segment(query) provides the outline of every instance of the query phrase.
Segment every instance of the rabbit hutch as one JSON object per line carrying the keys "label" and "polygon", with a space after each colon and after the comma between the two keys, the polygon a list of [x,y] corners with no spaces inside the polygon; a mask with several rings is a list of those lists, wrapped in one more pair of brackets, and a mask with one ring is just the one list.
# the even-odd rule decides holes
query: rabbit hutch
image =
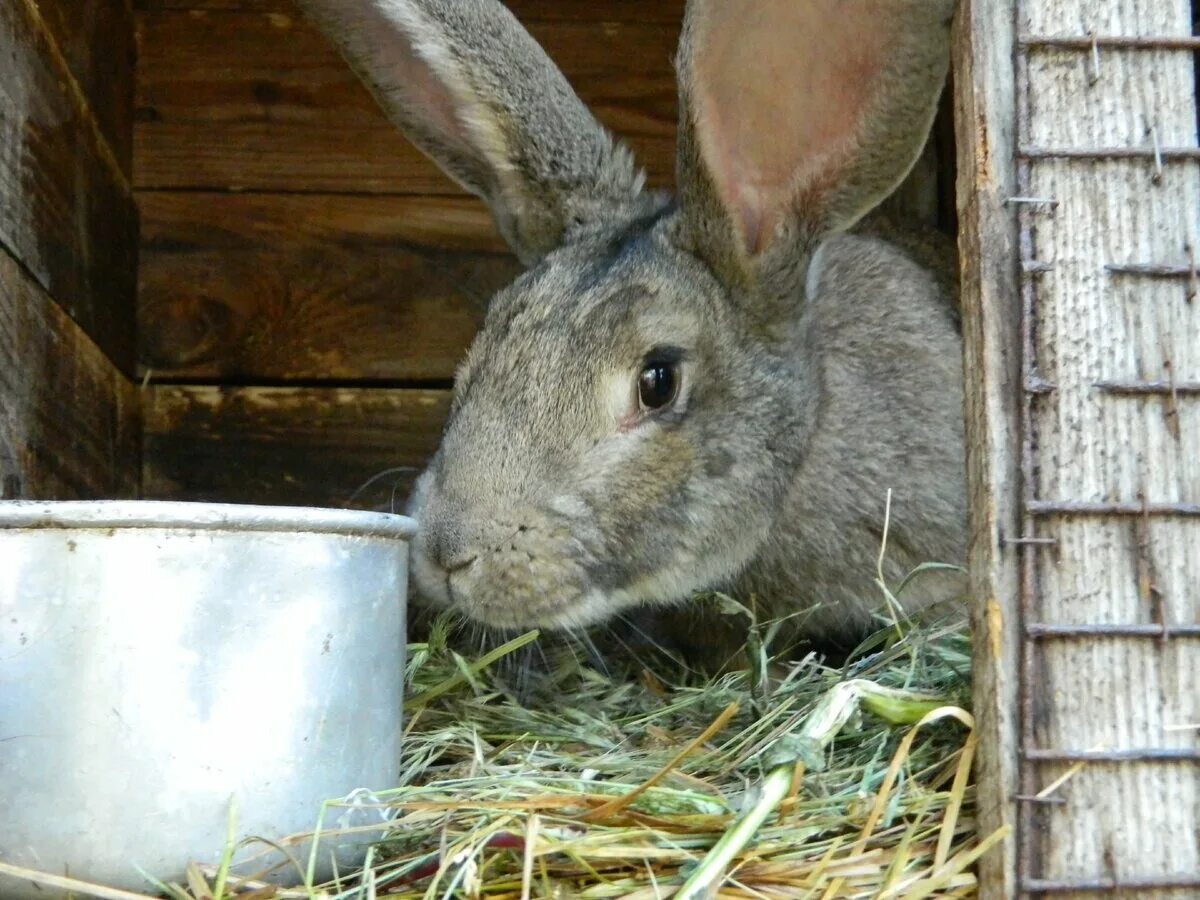
{"label": "rabbit hutch", "polygon": [[[437,446],[456,367],[481,322],[489,295],[521,270],[485,211],[394,130],[336,51],[284,0],[5,0],[0,5],[0,498],[137,498],[400,509],[417,470]],[[1197,143],[1197,10],[1188,0],[959,0],[951,80],[927,151],[887,207],[958,235],[965,361],[980,831],[1011,830],[979,864],[982,896],[1200,896],[1200,274],[1200,150]],[[673,60],[683,0],[507,0],[599,118],[630,145],[654,187],[673,184],[677,114]]]}

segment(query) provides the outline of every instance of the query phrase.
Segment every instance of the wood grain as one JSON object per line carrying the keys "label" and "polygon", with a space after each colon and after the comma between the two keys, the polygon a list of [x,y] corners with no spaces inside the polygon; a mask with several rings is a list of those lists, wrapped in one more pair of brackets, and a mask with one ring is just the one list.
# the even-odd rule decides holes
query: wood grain
{"label": "wood grain", "polygon": [[137,390],[7,253],[0,249],[0,496],[7,498],[50,499],[136,498],[140,479],[140,422]]}
{"label": "wood grain", "polygon": [[111,148],[127,179],[131,175],[133,98],[136,66],[133,15],[126,0],[29,0],[39,12],[89,106],[106,141]]}
{"label": "wood grain", "polygon": [[[505,0],[505,4],[522,20],[548,20],[676,23],[681,22],[684,0],[656,0],[650,3],[643,0]],[[292,0],[135,0],[134,8],[141,11],[184,10],[209,10],[295,13],[295,6]]]}
{"label": "wood grain", "polygon": [[[1200,408],[1192,397],[1111,397],[1095,387],[1107,379],[1200,379],[1200,303],[1188,299],[1188,282],[1114,277],[1105,266],[1129,262],[1186,263],[1186,243],[1195,246],[1200,194],[1200,169],[1193,163],[1167,163],[1159,174],[1152,159],[1103,162],[1045,159],[1030,163],[1029,192],[1058,201],[1053,211],[1024,213],[1034,256],[1054,265],[1035,281],[1034,358],[1038,373],[1055,389],[1039,397],[1033,410],[1032,433],[1036,497],[1053,501],[1200,501]],[[1200,751],[1199,641],[1106,640],[1050,642],[1037,653],[1030,740],[1041,747],[1076,750],[1161,748]],[[1048,879],[1200,877],[1200,766],[1156,763],[1089,764],[1057,792],[1066,804],[1038,807],[1030,836],[1032,876]],[[1031,616],[1054,623],[1200,623],[1200,521],[1171,517],[1124,522],[1098,517],[1049,519],[1040,532],[1058,541],[1054,551],[1038,554]],[[1149,126],[1162,146],[1195,146],[1197,115],[1193,54],[1164,51],[1102,52],[1098,79],[1084,53],[1042,49],[1029,55],[1029,144],[1055,148],[1150,146]],[[1191,35],[1192,9],[1182,0],[1123,0],[1099,5],[1083,0],[1025,1],[1021,29],[1036,34],[1075,33],[1081,23],[1104,35]],[[1064,766],[1044,765],[1031,770],[1032,789],[1040,789],[1062,774]],[[1180,892],[1146,890],[1139,897],[1183,896]]]}
{"label": "wood grain", "polygon": [[[295,14],[161,11],[138,15],[139,70],[135,140],[137,186],[144,188],[230,188],[294,192],[453,193],[456,186],[392,128],[363,87],[325,39]],[[599,118],[632,146],[656,184],[670,183],[674,167],[675,89],[671,63],[679,24],[561,21],[530,21],[530,30],[565,72]]]}
{"label": "wood grain", "polygon": [[[1019,574],[1015,549],[1003,541],[1019,534],[1020,461],[1020,313],[1015,219],[1006,199],[1015,195],[1014,133],[1013,0],[969,0],[958,10],[954,37],[955,101],[959,177],[957,189],[964,358],[970,516],[969,568],[972,599],[974,712],[980,737],[976,767],[980,836],[1016,827],[1018,654],[1020,645]],[[1014,833],[979,861],[980,900],[1006,900],[1016,896],[1016,842]]]}
{"label": "wood grain", "polygon": [[519,265],[500,240],[483,205],[469,198],[320,195],[235,195],[151,192],[142,194],[143,236],[139,310],[140,358],[156,377],[207,381],[364,380],[449,380],[479,325],[489,296],[518,273]]}
{"label": "wood grain", "polygon": [[50,294],[125,372],[132,372],[134,356],[133,308],[136,256],[136,212],[124,174],[106,141],[31,0],[0,3],[0,104],[0,245],[8,249]]}
{"label": "wood grain", "polygon": [[[449,403],[449,392],[359,388],[230,388],[158,385],[147,388],[145,408],[144,493],[150,499],[207,500],[275,504],[298,504],[386,510],[401,509],[417,470],[435,450]],[[388,472],[399,467],[412,467],[405,471]]]}

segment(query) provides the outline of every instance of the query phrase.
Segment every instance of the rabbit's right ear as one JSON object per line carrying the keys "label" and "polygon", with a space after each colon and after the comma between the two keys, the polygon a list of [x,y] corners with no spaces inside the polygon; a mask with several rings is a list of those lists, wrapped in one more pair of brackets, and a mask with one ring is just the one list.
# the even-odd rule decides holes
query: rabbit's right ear
{"label": "rabbit's right ear", "polygon": [[299,6],[337,46],[395,125],[450,176],[489,204],[503,235],[524,262],[532,263],[561,243],[572,228],[643,214],[649,201],[642,193],[644,177],[629,155],[594,118],[538,44],[498,0],[297,0]]}
{"label": "rabbit's right ear", "polygon": [[849,227],[890,193],[910,170],[928,135],[949,62],[949,30],[955,0],[690,0],[677,62],[681,99],[681,127],[678,172],[684,240],[728,282],[752,288],[750,295],[799,295],[805,262],[823,236]]}

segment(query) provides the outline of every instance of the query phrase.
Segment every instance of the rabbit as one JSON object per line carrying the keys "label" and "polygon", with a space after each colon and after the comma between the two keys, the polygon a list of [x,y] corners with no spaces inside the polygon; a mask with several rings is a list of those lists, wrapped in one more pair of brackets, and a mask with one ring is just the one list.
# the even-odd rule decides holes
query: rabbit
{"label": "rabbit", "polygon": [[[496,629],[578,629],[662,610],[674,625],[704,639],[709,626],[692,605],[697,592],[719,590],[754,604],[758,617],[788,617],[797,638],[851,638],[873,628],[882,596],[876,580],[887,492],[893,490],[883,577],[892,584],[922,561],[963,562],[966,529],[961,350],[951,269],[926,265],[917,241],[850,232],[908,173],[928,137],[948,66],[953,0],[692,0],[685,13],[676,63],[680,103],[676,196],[649,190],[630,152],[597,122],[538,44],[497,0],[298,0],[368,86],[392,122],[452,178],[485,201],[526,271],[490,301],[483,326],[456,375],[452,405],[439,448],[415,484],[408,510],[420,523],[411,551],[412,586],[425,602]],[[936,572],[901,598],[912,617],[938,605],[962,616],[966,591],[960,572]]]}

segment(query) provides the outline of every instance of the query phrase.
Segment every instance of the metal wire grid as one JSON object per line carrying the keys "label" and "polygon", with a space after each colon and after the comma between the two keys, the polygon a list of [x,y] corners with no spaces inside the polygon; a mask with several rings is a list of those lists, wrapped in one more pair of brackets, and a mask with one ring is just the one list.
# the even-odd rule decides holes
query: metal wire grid
{"label": "metal wire grid", "polygon": [[[1047,641],[1107,638],[1150,639],[1200,638],[1200,624],[1056,625],[1036,621],[1039,552],[1058,544],[1055,538],[1035,536],[1038,521],[1047,517],[1200,517],[1200,503],[1172,503],[1141,499],[1137,502],[1109,503],[1046,500],[1036,496],[1034,410],[1035,399],[1057,389],[1038,372],[1034,332],[1039,276],[1053,265],[1034,258],[1034,229],[1037,218],[1058,205],[1054,198],[1030,196],[1031,166],[1039,160],[1144,160],[1153,167],[1148,176],[1157,182],[1165,165],[1200,161],[1200,147],[1162,147],[1153,131],[1146,146],[1055,149],[1030,145],[1029,50],[1050,48],[1089,54],[1093,84],[1100,76],[1101,50],[1200,52],[1200,36],[1031,35],[1018,33],[1015,55],[1018,195],[1008,201],[1018,207],[1021,295],[1022,376],[1025,397],[1021,406],[1022,537],[1006,540],[1021,555],[1020,608],[1022,643],[1019,664],[1021,737],[1020,758],[1021,789],[1017,856],[1019,889],[1023,895],[1200,888],[1200,875],[1171,878],[1117,879],[1111,876],[1054,880],[1039,877],[1035,870],[1037,855],[1037,804],[1064,804],[1064,798],[1037,796],[1039,764],[1050,762],[1098,761],[1103,762],[1200,761],[1200,750],[1173,748],[1151,748],[1117,751],[1088,751],[1035,746],[1036,694],[1041,648]],[[1105,267],[1112,277],[1182,280],[1189,284],[1188,302],[1195,302],[1200,289],[1196,247],[1187,246],[1188,265],[1176,265],[1155,261],[1110,264]],[[1127,380],[1098,382],[1093,387],[1109,395],[1164,395],[1168,428],[1179,398],[1200,396],[1200,384],[1169,379],[1154,381]],[[1023,0],[1017,0],[1014,7],[1020,29]]]}

